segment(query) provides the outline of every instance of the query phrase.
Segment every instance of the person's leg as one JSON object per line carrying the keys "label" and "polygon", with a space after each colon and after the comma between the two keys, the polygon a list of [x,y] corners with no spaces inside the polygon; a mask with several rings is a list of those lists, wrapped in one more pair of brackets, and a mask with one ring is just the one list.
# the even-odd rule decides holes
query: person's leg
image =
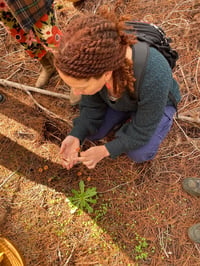
{"label": "person's leg", "polygon": [[116,111],[108,107],[104,120],[100,128],[96,134],[91,136],[88,136],[87,138],[92,141],[101,139],[105,137],[113,128],[115,126],[119,124],[124,122],[125,121],[130,117],[131,113],[132,112],[126,112]]}
{"label": "person's leg", "polygon": [[158,126],[153,135],[147,144],[136,150],[131,151],[127,153],[128,157],[136,162],[140,163],[145,161],[152,160],[155,156],[161,143],[169,131],[172,125],[173,121],[173,117],[176,110],[173,106],[166,106],[165,109],[163,116]]}
{"label": "person's leg", "polygon": [[10,34],[14,37],[16,41],[22,45],[31,58],[39,60],[42,66],[42,70],[40,75],[36,83],[36,87],[42,87],[48,83],[49,79],[56,70],[53,63],[53,55],[51,51],[58,46],[60,40],[61,32],[56,25],[56,20],[53,6],[40,20],[36,22],[32,29],[28,32],[24,31],[16,19],[9,10],[9,7],[3,1],[0,7],[0,21],[5,27],[9,34]]}
{"label": "person's leg", "polygon": [[54,49],[58,47],[61,39],[62,33],[60,29],[58,28],[57,23],[56,15],[55,13],[54,6],[53,4],[46,14],[41,17],[33,26],[33,30],[38,39],[46,49],[48,51],[54,52]]}
{"label": "person's leg", "polygon": [[55,50],[58,46],[60,42],[62,33],[60,29],[57,26],[56,18],[55,14],[54,5],[52,5],[52,6],[48,12],[44,15],[34,24],[32,29],[37,40],[44,47],[46,51],[49,51],[43,56],[37,58],[40,62],[42,66],[42,70],[38,79],[36,83],[36,87],[42,87],[47,84],[50,78],[56,71],[53,60],[53,56],[54,48]]}
{"label": "person's leg", "polygon": [[[36,87],[41,87],[45,85],[48,81],[51,76],[56,70],[53,61],[53,54],[54,50],[58,47],[62,34],[57,25],[56,15],[55,12],[53,4],[52,6],[48,13],[43,16],[33,27],[34,32],[38,39],[42,44],[48,52],[47,54],[40,59],[39,60],[43,67],[40,75],[36,83]],[[74,95],[72,90],[70,93],[70,101],[71,105],[75,105],[79,103],[81,98],[81,95]]]}
{"label": "person's leg", "polygon": [[20,25],[16,19],[12,14],[10,11],[8,6],[7,6],[5,1],[2,1],[0,8],[0,21],[4,26],[8,33],[14,37],[16,41],[22,45],[24,49],[29,55],[31,57],[35,59],[38,59],[43,57],[47,52],[46,50],[41,43],[36,37],[33,31],[31,29],[29,32],[25,32]]}

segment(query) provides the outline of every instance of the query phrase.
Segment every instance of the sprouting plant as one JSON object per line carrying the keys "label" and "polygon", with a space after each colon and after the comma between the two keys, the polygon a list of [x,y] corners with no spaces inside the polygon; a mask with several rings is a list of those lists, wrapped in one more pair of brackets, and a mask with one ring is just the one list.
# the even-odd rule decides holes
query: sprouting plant
{"label": "sprouting plant", "polygon": [[138,241],[138,245],[135,246],[135,252],[136,254],[135,259],[137,260],[142,259],[146,259],[148,255],[148,252],[146,252],[146,247],[147,249],[148,245],[145,238],[141,237],[139,234],[135,233],[136,239]]}
{"label": "sprouting plant", "polygon": [[102,219],[103,216],[107,213],[108,209],[108,203],[103,203],[105,204],[102,204],[98,210],[95,210],[96,218],[95,216],[95,221],[97,221],[101,219]]}
{"label": "sprouting plant", "polygon": [[[70,207],[73,207],[74,211],[72,212],[74,212],[79,208],[82,212],[84,208],[85,209],[90,213],[94,212],[93,211],[93,208],[89,205],[91,204],[95,204],[96,202],[97,196],[96,187],[88,188],[85,191],[85,186],[84,181],[81,180],[79,183],[80,192],[74,189],[72,189],[72,193],[75,195],[72,197],[67,198],[70,200]],[[95,197],[96,197],[96,198],[92,198]]]}

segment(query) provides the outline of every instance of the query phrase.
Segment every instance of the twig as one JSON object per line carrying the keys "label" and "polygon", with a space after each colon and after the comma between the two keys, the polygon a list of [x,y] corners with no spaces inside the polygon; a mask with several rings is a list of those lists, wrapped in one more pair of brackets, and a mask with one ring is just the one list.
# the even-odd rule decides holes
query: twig
{"label": "twig", "polygon": [[18,72],[21,70],[21,66],[24,64],[22,62],[17,69],[8,77],[5,79],[8,80]]}
{"label": "twig", "polygon": [[59,243],[57,249],[57,251],[58,257],[60,262],[62,260],[61,256],[61,252],[59,247]]}
{"label": "twig", "polygon": [[15,175],[15,173],[20,169],[18,168],[15,172],[11,173],[0,185],[0,189],[13,175]]}
{"label": "twig", "polygon": [[192,145],[196,150],[200,152],[200,150],[195,143],[195,140],[194,140],[186,134],[182,127],[180,125],[174,117],[174,120],[177,125],[182,132],[186,138],[187,141],[191,144],[192,144]]}
{"label": "twig", "polygon": [[[135,182],[133,181],[137,178],[135,176],[134,179],[130,181],[123,183],[120,184],[114,187],[112,187],[112,188],[105,191],[98,191],[98,194],[103,194],[114,190],[119,187],[124,186],[133,182]],[[143,169],[138,173],[137,177],[140,176],[140,175],[143,171],[145,167],[143,167]]]}
{"label": "twig", "polygon": [[[158,228],[159,236],[159,242],[161,247],[165,254],[168,259],[169,257],[169,256],[166,250],[167,246],[167,242],[166,244],[164,244],[164,240],[163,231],[162,234],[160,228]],[[168,232],[168,227],[167,230]]]}
{"label": "twig", "polygon": [[72,256],[76,246],[75,244],[72,249],[71,253],[67,260],[64,264],[64,266],[66,266],[69,262]]}
{"label": "twig", "polygon": [[179,114],[178,119],[181,120],[189,122],[196,123],[200,124],[200,118],[198,117],[193,118],[188,116],[180,115]]}
{"label": "twig", "polygon": [[185,132],[177,121],[175,117],[174,120],[177,125],[184,135],[186,139],[190,144],[191,140],[191,139]]}
{"label": "twig", "polygon": [[0,85],[13,87],[15,88],[22,89],[24,91],[31,91],[47,95],[55,97],[67,99],[68,99],[68,101],[70,96],[68,95],[57,93],[46,90],[41,89],[29,86],[14,82],[3,79],[0,79]]}
{"label": "twig", "polygon": [[198,59],[195,75],[195,80],[198,91],[200,94],[200,89],[198,83],[198,71],[200,60],[200,56]]}
{"label": "twig", "polygon": [[200,249],[198,244],[196,243],[195,242],[195,247],[197,250],[200,255]]}
{"label": "twig", "polygon": [[72,127],[72,123],[67,120],[60,117],[54,113],[50,111],[43,106],[41,105],[37,102],[29,91],[26,91],[26,93],[30,96],[33,101],[38,107],[44,111],[49,115],[54,118],[60,119],[61,120],[65,122],[71,127]]}
{"label": "twig", "polygon": [[190,90],[188,84],[186,80],[185,75],[184,73],[181,65],[179,65],[180,70],[183,77],[184,82],[188,93],[190,92]]}
{"label": "twig", "polygon": [[[183,114],[187,114],[188,111],[184,112],[180,112],[184,109],[189,110],[191,110],[191,106],[190,108],[191,102],[190,102],[186,104],[184,104],[184,106],[180,107],[179,110],[179,114],[182,113]],[[196,104],[196,102],[198,106],[199,100],[198,98],[197,100],[193,100],[192,103],[192,104]],[[193,108],[194,112],[198,107],[197,106],[197,108]],[[181,97],[184,98],[184,96]],[[186,103],[186,101],[184,102]],[[188,98],[188,95],[187,96]],[[198,110],[197,111],[198,113]]]}

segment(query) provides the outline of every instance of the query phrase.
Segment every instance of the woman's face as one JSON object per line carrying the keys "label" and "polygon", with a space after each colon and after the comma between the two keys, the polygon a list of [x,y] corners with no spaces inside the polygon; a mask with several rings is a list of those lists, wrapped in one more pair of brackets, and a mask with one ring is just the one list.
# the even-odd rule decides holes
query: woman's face
{"label": "woman's face", "polygon": [[74,94],[77,95],[93,95],[100,91],[112,75],[112,71],[109,71],[103,74],[100,78],[96,79],[92,77],[93,78],[85,79],[78,79],[65,75],[60,71],[58,69],[58,72],[63,81],[72,89]]}

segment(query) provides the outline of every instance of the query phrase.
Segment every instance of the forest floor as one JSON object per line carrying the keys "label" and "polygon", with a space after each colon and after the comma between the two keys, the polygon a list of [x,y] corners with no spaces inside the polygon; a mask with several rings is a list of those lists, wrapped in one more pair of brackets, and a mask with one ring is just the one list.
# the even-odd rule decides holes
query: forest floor
{"label": "forest floor", "polygon": [[[98,163],[95,169],[90,170],[80,164],[68,171],[62,168],[59,156],[60,143],[70,130],[72,120],[78,113],[78,107],[71,107],[68,100],[33,92],[29,93],[12,87],[0,86],[0,92],[6,96],[6,100],[0,107],[0,233],[8,238],[18,247],[28,266],[85,265],[146,265],[187,266],[200,265],[200,245],[192,243],[187,236],[187,230],[191,225],[200,222],[200,209],[199,199],[191,196],[182,190],[181,182],[188,177],[200,177],[200,42],[200,2],[193,0],[132,0],[120,2],[116,8],[118,14],[133,14],[135,19],[153,22],[162,27],[173,40],[172,47],[178,51],[180,57],[173,73],[180,85],[182,100],[179,106],[179,116],[174,118],[172,129],[162,144],[155,160],[141,164],[136,164],[123,155],[114,160],[107,158]],[[24,51],[0,25],[0,78],[31,86],[34,86],[40,70],[39,63],[31,59]],[[96,203],[91,204],[93,212],[89,213],[87,208],[82,212],[73,208],[68,201],[73,195],[72,189],[79,191],[79,184],[82,179],[87,193],[89,188],[97,192]],[[71,4],[61,0],[55,1],[59,26],[63,30],[69,18],[78,12]],[[51,78],[46,90],[68,95],[68,90],[57,75]],[[96,0],[89,12],[95,12],[103,2]],[[114,7],[116,1],[103,1]]]}

